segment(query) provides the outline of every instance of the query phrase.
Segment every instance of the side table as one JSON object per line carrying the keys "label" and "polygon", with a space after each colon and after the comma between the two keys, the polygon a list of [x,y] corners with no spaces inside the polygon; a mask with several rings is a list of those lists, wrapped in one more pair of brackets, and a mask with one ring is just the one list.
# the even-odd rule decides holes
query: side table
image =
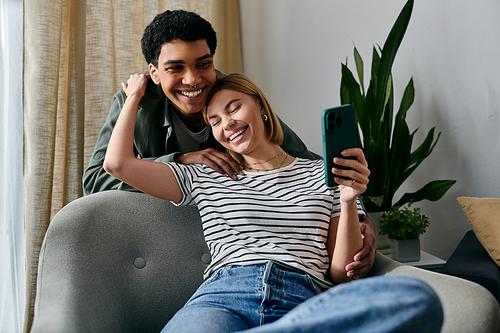
{"label": "side table", "polygon": [[[439,258],[427,252],[421,250],[421,257],[419,261],[403,262],[404,264],[424,269],[432,271],[439,272],[446,263],[446,261]],[[391,258],[390,249],[385,249],[378,251]]]}

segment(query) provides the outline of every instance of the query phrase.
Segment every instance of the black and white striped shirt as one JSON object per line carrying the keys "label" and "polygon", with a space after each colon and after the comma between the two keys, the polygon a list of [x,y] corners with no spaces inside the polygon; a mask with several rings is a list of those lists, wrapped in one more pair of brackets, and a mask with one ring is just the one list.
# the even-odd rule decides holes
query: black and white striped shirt
{"label": "black and white striped shirt", "polygon": [[[184,165],[168,162],[177,179],[183,194],[183,200],[179,205],[197,205],[202,219],[204,235],[212,257],[212,261],[205,271],[204,278],[208,277],[214,270],[227,265],[246,265],[259,264],[272,260],[308,273],[322,284],[332,285],[328,278],[329,259],[326,247],[330,218],[340,215],[340,200],[338,187],[328,188],[325,184],[323,160],[296,159],[292,164],[284,168],[266,172],[247,172],[236,180],[220,174],[205,165]],[[358,201],[358,210],[363,216],[364,212]]]}

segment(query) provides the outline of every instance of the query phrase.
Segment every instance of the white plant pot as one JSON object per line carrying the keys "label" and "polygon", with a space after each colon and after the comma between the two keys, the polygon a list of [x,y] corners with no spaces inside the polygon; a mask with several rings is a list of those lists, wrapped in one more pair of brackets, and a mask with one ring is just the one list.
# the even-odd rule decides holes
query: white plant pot
{"label": "white plant pot", "polygon": [[419,261],[420,259],[420,242],[419,238],[415,239],[397,240],[390,239],[391,253],[391,257],[396,260],[400,262],[404,262]]}

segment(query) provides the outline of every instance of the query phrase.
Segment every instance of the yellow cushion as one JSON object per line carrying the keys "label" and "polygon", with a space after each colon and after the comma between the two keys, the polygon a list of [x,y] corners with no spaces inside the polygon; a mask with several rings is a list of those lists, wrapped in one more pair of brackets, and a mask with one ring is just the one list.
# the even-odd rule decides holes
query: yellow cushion
{"label": "yellow cushion", "polygon": [[495,262],[500,266],[500,198],[483,198],[459,197],[457,199],[466,215],[473,230],[480,242]]}

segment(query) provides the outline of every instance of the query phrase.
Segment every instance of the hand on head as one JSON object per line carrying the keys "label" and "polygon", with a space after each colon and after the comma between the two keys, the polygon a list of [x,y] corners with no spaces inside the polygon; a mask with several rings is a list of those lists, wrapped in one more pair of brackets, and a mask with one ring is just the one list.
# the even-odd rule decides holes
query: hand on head
{"label": "hand on head", "polygon": [[121,85],[128,98],[129,97],[137,94],[140,98],[144,95],[148,80],[150,79],[150,75],[145,73],[138,73],[130,76],[126,83],[122,82]]}

